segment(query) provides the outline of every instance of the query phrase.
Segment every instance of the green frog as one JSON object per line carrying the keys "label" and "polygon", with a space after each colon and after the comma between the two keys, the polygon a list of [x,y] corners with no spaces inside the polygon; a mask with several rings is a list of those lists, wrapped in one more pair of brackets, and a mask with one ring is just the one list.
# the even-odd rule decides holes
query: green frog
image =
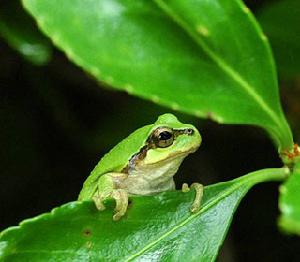
{"label": "green frog", "polygon": [[[173,177],[184,159],[187,155],[196,151],[199,147],[201,143],[201,136],[198,130],[192,124],[183,124],[171,113],[160,115],[155,123],[139,128],[119,143],[101,158],[99,162],[86,180],[77,200],[81,201],[93,199],[98,210],[105,210],[104,201],[109,198],[115,199],[116,203],[115,212],[113,216],[113,220],[118,220],[126,213],[128,205],[128,196],[133,195],[151,195],[165,191],[175,190],[175,185]],[[191,208],[192,213],[199,210],[203,193],[203,187],[200,183],[195,183],[190,186],[196,189],[196,196]],[[190,190],[187,184],[183,184],[182,190],[186,192]]]}

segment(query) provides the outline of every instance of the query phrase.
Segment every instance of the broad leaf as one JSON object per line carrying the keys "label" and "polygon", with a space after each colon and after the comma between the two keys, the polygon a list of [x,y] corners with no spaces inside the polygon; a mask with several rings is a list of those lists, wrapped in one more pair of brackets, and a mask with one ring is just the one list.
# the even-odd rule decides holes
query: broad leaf
{"label": "broad leaf", "polygon": [[1,4],[0,13],[0,36],[2,36],[12,48],[16,49],[23,57],[32,63],[36,65],[43,65],[47,63],[50,59],[52,54],[52,48],[51,44],[38,30],[35,24],[33,19],[28,15],[22,7],[20,2],[15,0],[11,0]]}
{"label": "broad leaf", "polygon": [[281,74],[286,77],[300,77],[300,0],[282,0],[266,5],[258,14],[258,19],[270,40],[271,44],[276,60],[278,68]]}
{"label": "broad leaf", "polygon": [[280,193],[279,206],[282,214],[279,220],[279,225],[286,231],[290,233],[294,233],[300,235],[300,162],[295,167],[290,177],[287,182],[280,187]]}
{"label": "broad leaf", "polygon": [[266,39],[249,10],[238,0],[187,1],[183,0],[163,1],[141,0],[137,1],[121,0],[23,0],[25,7],[36,19],[40,27],[53,41],[58,47],[65,51],[69,58],[99,79],[118,89],[125,90],[130,93],[196,116],[211,118],[221,123],[255,124],[265,128],[276,141],[277,145],[283,149],[291,147],[293,143],[289,127],[282,112],[279,100],[277,82],[272,55]]}
{"label": "broad leaf", "polygon": [[189,209],[194,197],[194,191],[183,193],[179,191],[167,192],[154,196],[133,198],[127,216],[115,223],[112,219],[112,201],[104,212],[98,212],[92,202],[72,202],[55,209],[50,213],[44,214],[32,219],[26,220],[17,227],[10,228],[2,232],[0,236],[0,261],[7,261],[154,261],[182,261],[182,257],[186,261],[213,261],[224,239],[234,212],[238,204],[250,187],[259,182],[270,180],[282,180],[286,175],[287,169],[267,169],[258,171],[232,181],[213,185],[205,188],[203,202],[201,210],[195,214],[190,213]]}

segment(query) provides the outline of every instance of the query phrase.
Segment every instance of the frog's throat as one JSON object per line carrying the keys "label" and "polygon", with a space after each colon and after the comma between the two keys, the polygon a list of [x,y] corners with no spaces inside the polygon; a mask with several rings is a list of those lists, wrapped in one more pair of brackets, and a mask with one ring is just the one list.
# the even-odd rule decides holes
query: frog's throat
{"label": "frog's throat", "polygon": [[175,185],[173,179],[173,177],[184,159],[189,153],[177,155],[172,158],[165,159],[164,161],[157,162],[150,165],[141,162],[132,168],[128,172],[128,176],[125,182],[127,190],[129,194],[146,195],[150,195],[156,193],[175,189]]}

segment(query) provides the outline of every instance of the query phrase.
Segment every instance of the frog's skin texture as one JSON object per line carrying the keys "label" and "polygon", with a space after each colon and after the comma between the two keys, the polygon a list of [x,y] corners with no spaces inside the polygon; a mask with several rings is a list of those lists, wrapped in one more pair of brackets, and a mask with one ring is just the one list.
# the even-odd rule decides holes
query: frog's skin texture
{"label": "frog's skin texture", "polygon": [[[123,140],[101,159],[85,182],[78,198],[80,201],[93,199],[99,211],[105,209],[103,201],[108,198],[114,198],[116,201],[114,220],[120,219],[126,212],[128,204],[128,195],[149,195],[165,191],[174,190],[175,186],[173,178],[183,160],[187,155],[196,151],[201,143],[201,135],[193,125],[180,123],[175,116],[171,114],[162,114],[154,124],[145,126],[137,130]],[[197,193],[195,200],[192,206],[192,211],[195,212],[199,209],[203,191],[202,185],[198,184],[192,184]],[[188,187],[185,183],[183,187],[184,192],[188,191]]]}

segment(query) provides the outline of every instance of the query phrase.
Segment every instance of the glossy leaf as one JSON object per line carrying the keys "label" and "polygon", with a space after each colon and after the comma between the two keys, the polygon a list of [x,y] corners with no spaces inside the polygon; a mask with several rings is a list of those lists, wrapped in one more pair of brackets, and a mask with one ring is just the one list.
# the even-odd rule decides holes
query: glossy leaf
{"label": "glossy leaf", "polygon": [[213,261],[224,239],[234,212],[238,204],[250,187],[259,182],[274,180],[282,180],[286,175],[287,169],[267,169],[258,171],[232,181],[213,185],[205,188],[203,202],[201,210],[195,214],[190,213],[189,209],[194,197],[194,191],[183,193],[179,191],[167,192],[154,196],[132,198],[132,202],[126,217],[117,222],[112,221],[112,209],[113,203],[109,202],[108,208],[103,212],[98,212],[92,202],[72,202],[55,209],[50,213],[44,214],[32,219],[26,220],[17,227],[10,228],[2,232],[0,236],[0,261],[7,261],[145,261],[183,261],[200,261]]}
{"label": "glossy leaf", "polygon": [[52,50],[51,44],[47,38],[42,35],[34,23],[34,21],[26,12],[22,7],[19,1],[11,0],[13,1],[7,1],[7,3],[2,4],[0,10],[0,36],[5,39],[10,46],[18,51],[26,59],[32,63],[36,65],[43,65],[47,63],[51,58]]}
{"label": "glossy leaf", "polygon": [[280,193],[279,206],[282,214],[279,220],[279,224],[282,228],[284,230],[288,232],[300,235],[300,177],[300,162],[295,167],[293,172],[287,182],[280,187]]}
{"label": "glossy leaf", "polygon": [[300,0],[282,0],[266,5],[258,14],[258,18],[266,34],[269,38],[274,53],[278,68],[281,74],[286,77],[300,77]]}
{"label": "glossy leaf", "polygon": [[23,0],[25,7],[36,19],[40,27],[53,41],[58,47],[65,51],[69,58],[99,79],[116,88],[170,107],[182,111],[201,117],[211,118],[221,123],[255,124],[265,128],[275,140],[278,146],[284,149],[292,146],[292,136],[288,125],[282,112],[279,100],[277,82],[272,56],[266,39],[249,11],[239,0],[189,1],[180,0],[158,1],[142,0],[138,1],[120,0],[67,0],[63,1],[53,0]]}

